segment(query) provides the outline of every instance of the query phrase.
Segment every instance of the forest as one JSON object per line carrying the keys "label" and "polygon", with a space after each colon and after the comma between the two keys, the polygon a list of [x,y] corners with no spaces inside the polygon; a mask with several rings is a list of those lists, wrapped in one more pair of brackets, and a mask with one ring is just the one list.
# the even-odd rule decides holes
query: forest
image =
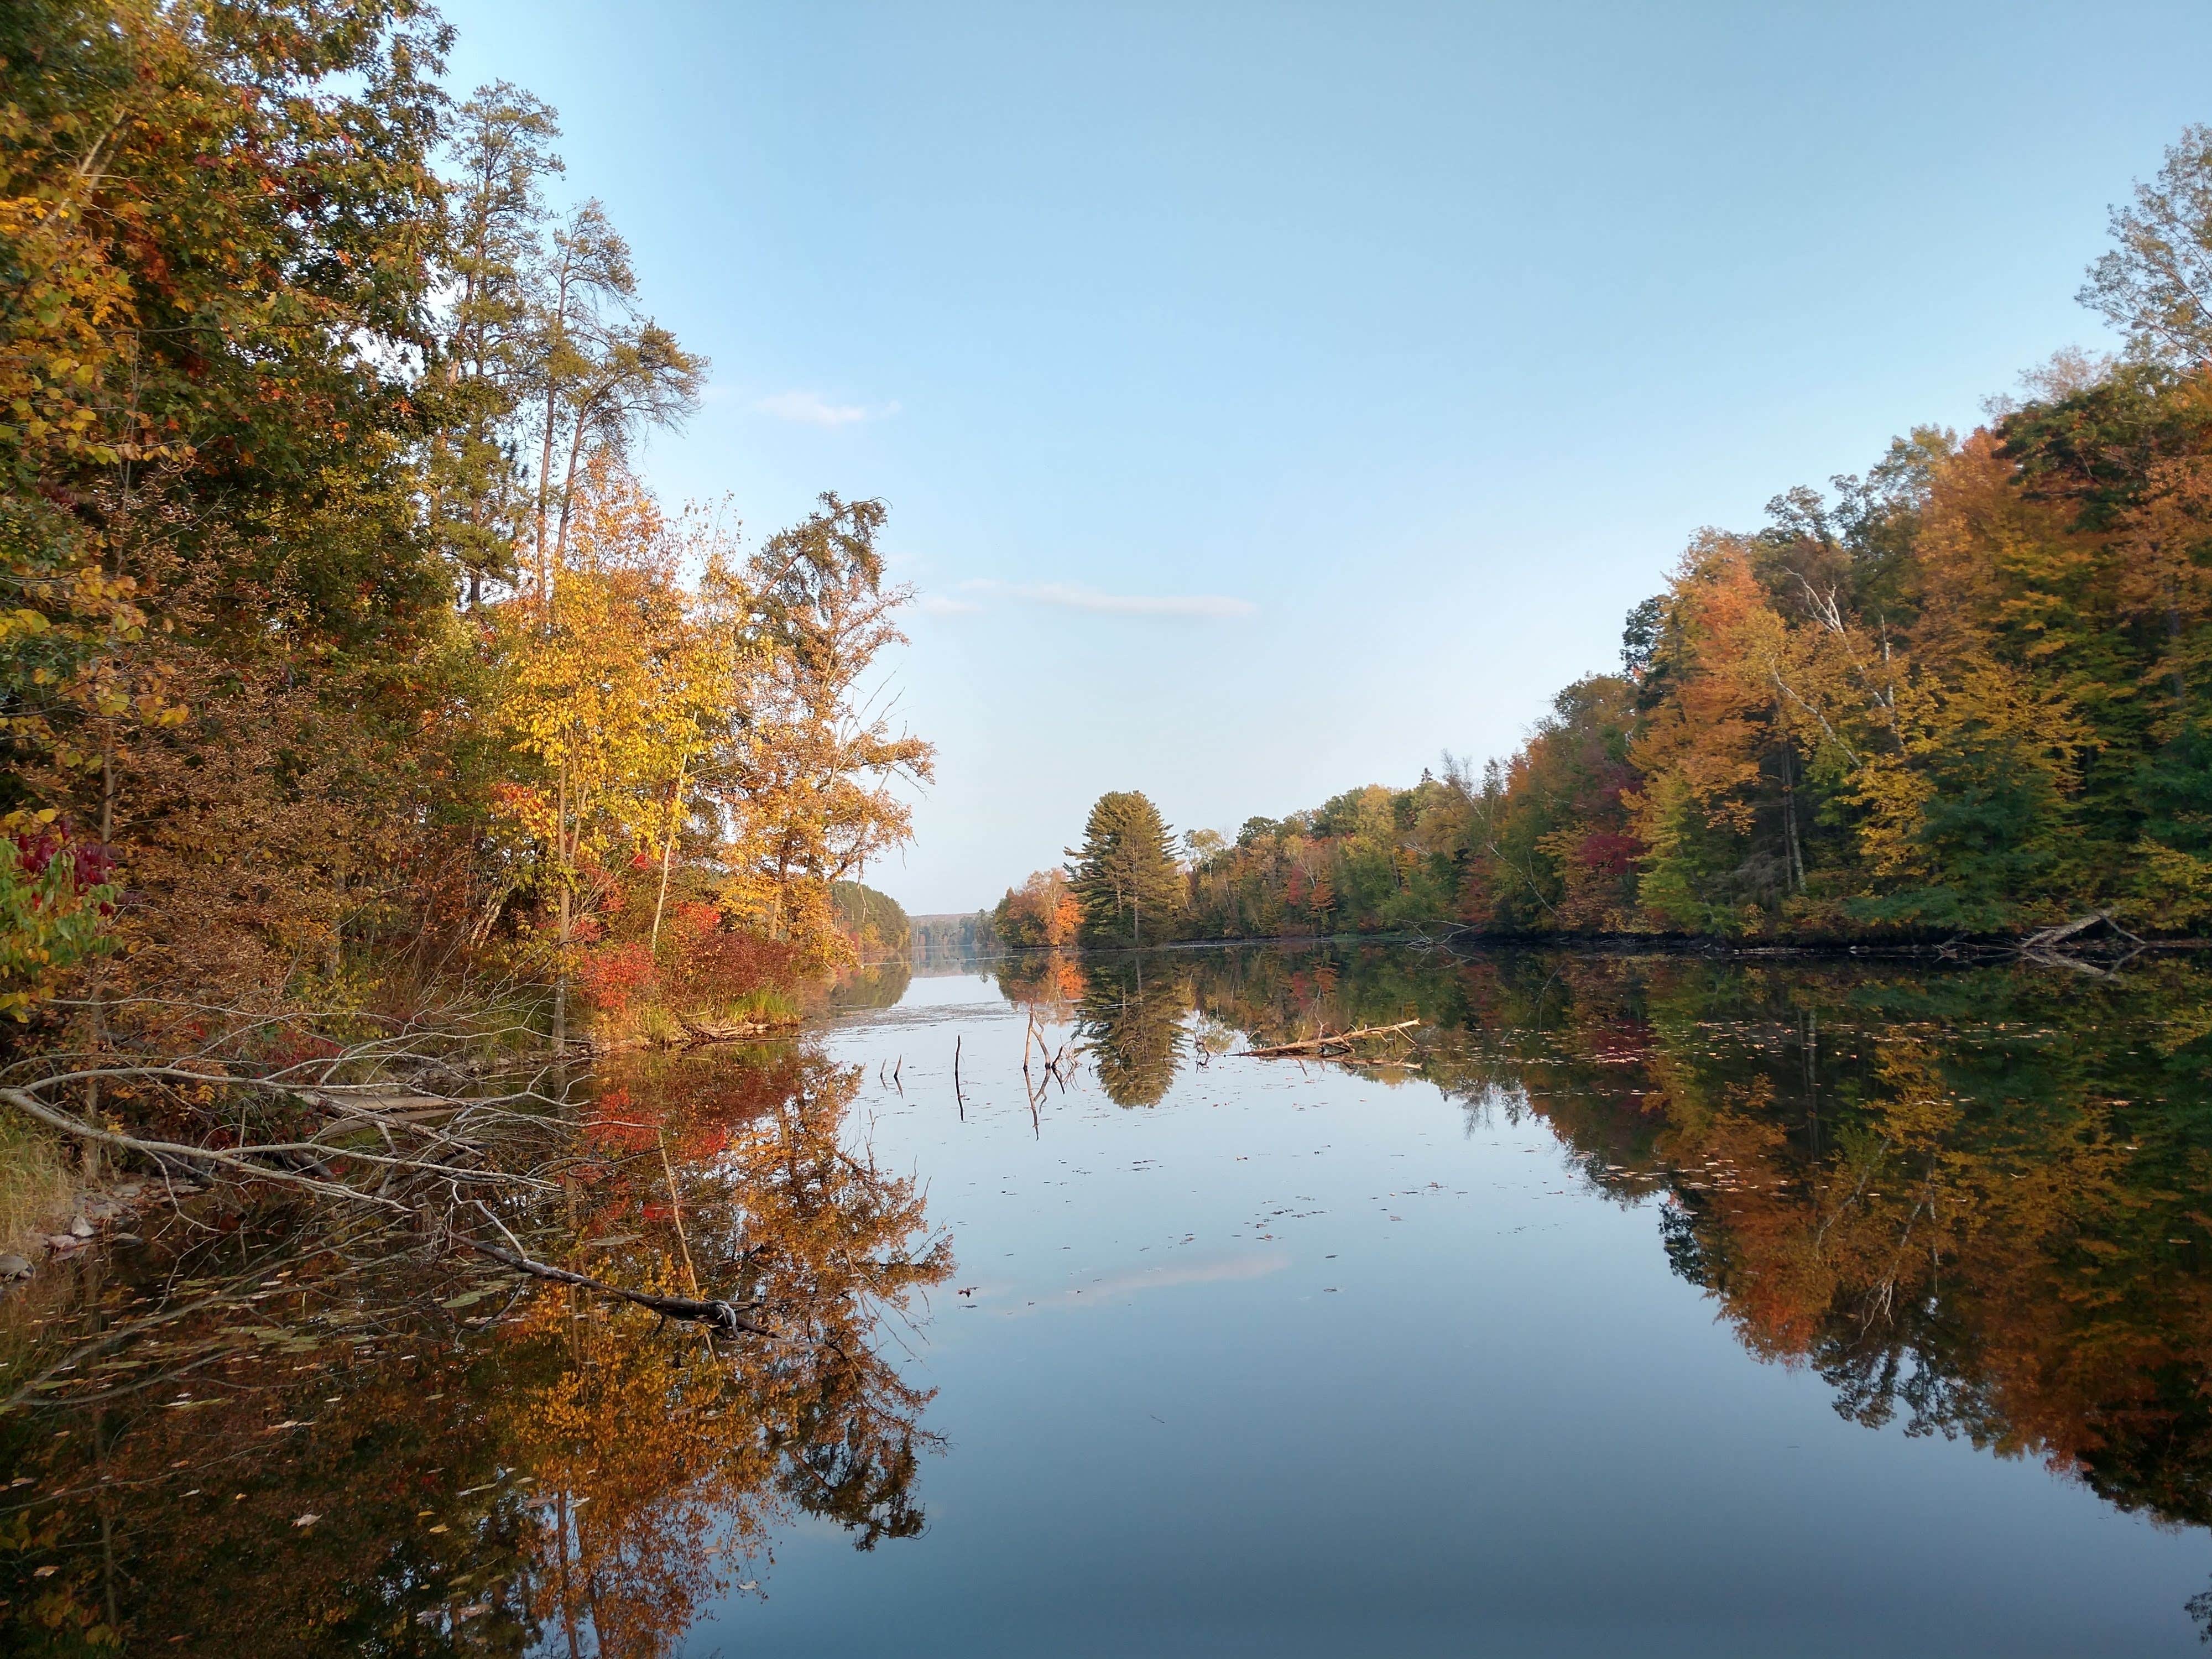
{"label": "forest", "polygon": [[859,710],[854,689],[897,632],[905,592],[884,578],[882,503],[825,494],[803,522],[748,542],[731,502],[664,503],[635,467],[639,444],[696,409],[709,367],[650,315],[629,249],[602,203],[564,197],[556,112],[503,82],[459,100],[440,85],[451,30],[411,0],[167,4],[150,0],[25,0],[0,18],[0,1000],[17,1050],[149,1042],[184,1005],[252,1013],[497,1006],[555,1048],[650,1025],[654,1009],[729,1016],[904,932],[904,916],[856,912],[843,888],[908,831],[889,780],[929,775],[930,745]]}
{"label": "forest", "polygon": [[1013,945],[1270,937],[1454,927],[1499,935],[1666,935],[1842,940],[2012,935],[2100,910],[2142,934],[2203,935],[2212,923],[2212,129],[2193,127],[2167,152],[2162,173],[2112,214],[2112,246],[2091,269],[2080,297],[2126,338],[2116,357],[2062,351],[1971,433],[1917,427],[1863,471],[1774,496],[1759,527],[1695,534],[1663,590],[1629,613],[1618,671],[1591,674],[1559,691],[1516,753],[1478,769],[1449,755],[1412,788],[1356,787],[1315,808],[1172,841],[1148,801],[1127,852],[1119,795],[1104,797],[1066,872],[1041,872],[1000,902],[1000,932]]}

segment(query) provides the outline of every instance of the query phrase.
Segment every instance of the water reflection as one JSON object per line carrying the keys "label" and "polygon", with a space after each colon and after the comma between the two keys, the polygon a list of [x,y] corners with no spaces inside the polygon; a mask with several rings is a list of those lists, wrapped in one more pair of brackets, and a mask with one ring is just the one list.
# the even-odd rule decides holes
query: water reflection
{"label": "water reflection", "polygon": [[1594,1188],[1626,1194],[1664,1193],[1663,1243],[1676,1273],[1714,1295],[1746,1347],[1762,1358],[1809,1364],[1832,1386],[1838,1412],[1863,1424],[1964,1437],[2001,1455],[2034,1455],[2120,1507],[2195,1526],[2212,1522],[2212,977],[2186,958],[2141,963],[2119,981],[2094,981],[2037,965],[1965,969],[1526,954],[1462,963],[1378,950],[1338,954],[1227,953],[1198,961],[1193,992],[1202,1007],[1268,1042],[1418,1014],[1425,1024],[1423,1075],[1476,1113],[1541,1118],[1573,1152]]}
{"label": "water reflection", "polygon": [[999,963],[1000,981],[1018,1001],[1048,994],[1075,1010],[1106,1094],[1121,1106],[1152,1105],[1165,1094],[1187,1050],[1187,1016],[1264,1044],[1418,1016],[1424,1026],[1421,1077],[1480,1113],[1542,1119],[1574,1152],[1593,1188],[1625,1195],[1665,1194],[1662,1239],[1675,1273],[1714,1295],[1746,1347],[1760,1358],[1811,1365],[1834,1389],[1837,1411],[1860,1424],[1963,1437],[2000,1455],[2033,1455],[2123,1509],[2191,1526],[2212,1522],[2212,975],[2187,957],[2142,963],[2119,981],[2092,981],[2043,965],[1969,968],[1507,952],[1472,960],[1378,947],[1349,951],[1235,950],[1077,958],[1037,954]]}
{"label": "water reflection", "polygon": [[1127,1108],[1153,1106],[1164,1096],[1179,1070],[1186,1048],[1183,1022],[1192,1003],[1188,961],[1175,957],[1130,953],[1102,957],[1088,969],[1077,1010],[1079,1034],[1091,1057],[1101,1088],[1115,1104]]}
{"label": "water reflection", "polygon": [[[506,1218],[544,1254],[625,1285],[720,1293],[757,1304],[776,1338],[732,1344],[575,1292],[523,1288],[432,1238],[331,1231],[286,1210],[198,1214],[152,1243],[0,1303],[0,1648],[15,1652],[167,1650],[183,1653],[672,1653],[708,1607],[757,1593],[781,1528],[811,1516],[863,1549],[921,1533],[929,1396],[906,1379],[902,1322],[951,1269],[915,1179],[876,1168],[854,1127],[864,1070],[796,1042],[745,1051],[633,1054],[599,1079],[556,1200]],[[1008,1000],[1075,1036],[1107,1099],[1125,1109],[1193,1100],[1175,1081],[1235,1048],[1417,1018],[1419,1066],[1361,1073],[1374,1085],[1443,1091],[1471,1123],[1540,1121],[1569,1152],[1592,1199],[1656,1201],[1666,1261],[1711,1299],[1749,1355],[1814,1371],[1845,1419],[2038,1460],[2119,1509],[2194,1528],[2212,1520],[2212,973],[2182,957],[2140,962],[2116,982],[2033,966],[1931,970],[1927,965],[1507,952],[1472,961],[1383,948],[1013,956],[990,965]],[[1065,1183],[1095,1166],[1060,1163],[1101,1121],[1159,1151],[1184,1117],[1092,1112],[1057,1091],[1036,1167]],[[917,1064],[898,1103],[977,1135],[975,1069],[961,1115]],[[1209,1101],[1312,1063],[1249,1060],[1206,1074]],[[1203,1224],[1196,1196],[1164,1211],[1167,1237]],[[889,983],[854,984],[848,1003],[896,998]],[[981,1024],[967,1033],[971,1069],[991,1052]]]}
{"label": "water reflection", "polygon": [[0,1644],[12,1652],[157,1650],[214,1655],[558,1651],[648,1656],[670,1652],[708,1601],[751,1583],[777,1526],[802,1513],[842,1526],[860,1548],[919,1531],[923,1394],[878,1353],[878,1324],[951,1270],[947,1244],[927,1231],[919,1191],[858,1158],[841,1134],[860,1077],[800,1044],[745,1057],[647,1056],[609,1077],[579,1130],[580,1154],[554,1213],[508,1219],[565,1238],[571,1264],[633,1287],[682,1290],[694,1279],[759,1302],[775,1339],[722,1340],[562,1287],[532,1291],[457,1260],[435,1240],[320,1231],[286,1211],[204,1215],[114,1267],[9,1300],[1,1335],[16,1407],[0,1420],[0,1468],[11,1484],[0,1542]]}

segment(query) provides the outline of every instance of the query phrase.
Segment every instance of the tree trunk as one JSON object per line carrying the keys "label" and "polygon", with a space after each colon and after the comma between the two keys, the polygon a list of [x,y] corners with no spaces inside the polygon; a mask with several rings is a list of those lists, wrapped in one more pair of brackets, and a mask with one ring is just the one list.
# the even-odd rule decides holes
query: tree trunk
{"label": "tree trunk", "polygon": [[576,415],[560,494],[557,524],[550,567],[555,571],[565,557],[566,540],[570,522],[574,479],[585,434],[584,412],[580,410]]}
{"label": "tree trunk", "polygon": [[568,827],[568,776],[565,763],[561,769],[556,797],[556,879],[560,882],[552,1033],[552,1045],[556,1059],[565,1053],[566,1032],[566,995],[572,921],[571,840]]}
{"label": "tree trunk", "polygon": [[552,1047],[556,1056],[564,1054],[566,1046],[567,957],[571,925],[571,895],[564,883],[559,901],[558,946],[560,957],[556,968],[552,1018]]}
{"label": "tree trunk", "polygon": [[688,755],[679,764],[671,824],[665,845],[649,950],[649,954],[657,963],[657,936],[661,927],[674,846],[681,820],[684,774],[688,763]]}
{"label": "tree trunk", "polygon": [[2172,585],[2169,582],[2166,618],[2171,663],[2171,678],[2178,719],[2185,720],[2188,686],[2181,651],[2184,632],[2181,613],[2174,595]]}
{"label": "tree trunk", "polygon": [[1787,857],[1793,891],[1802,892],[1804,885],[1804,872],[1796,810],[1794,783],[1794,754],[1786,743],[1783,748],[1784,796],[1784,817]]}

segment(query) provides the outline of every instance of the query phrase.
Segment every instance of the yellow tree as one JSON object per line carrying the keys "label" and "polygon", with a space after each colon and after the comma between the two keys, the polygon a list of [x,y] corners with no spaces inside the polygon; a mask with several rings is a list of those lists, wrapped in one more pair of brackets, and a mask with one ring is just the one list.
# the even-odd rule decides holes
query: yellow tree
{"label": "yellow tree", "polygon": [[[499,657],[497,721],[513,748],[540,763],[540,778],[507,791],[509,811],[543,847],[555,918],[555,1045],[565,1043],[567,992],[580,906],[592,896],[591,882],[620,848],[659,859],[665,878],[684,808],[684,791],[718,730],[728,728],[738,689],[736,670],[743,642],[710,623],[707,605],[681,581],[681,547],[649,493],[619,466],[601,457],[588,471],[551,596],[526,592],[500,609],[494,626]],[[708,583],[726,580],[718,557],[709,561]]]}

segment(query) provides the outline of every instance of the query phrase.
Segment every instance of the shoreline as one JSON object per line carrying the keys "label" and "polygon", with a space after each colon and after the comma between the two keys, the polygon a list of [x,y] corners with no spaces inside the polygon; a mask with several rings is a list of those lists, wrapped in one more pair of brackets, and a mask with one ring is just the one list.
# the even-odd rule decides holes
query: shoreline
{"label": "shoreline", "polygon": [[1609,933],[1488,933],[1455,927],[1438,936],[1415,931],[1231,937],[1166,940],[1141,945],[1008,946],[978,963],[1042,957],[1060,952],[1087,957],[1109,957],[1194,949],[1387,945],[1472,956],[1487,950],[1571,949],[1591,954],[1699,956],[1723,958],[1798,957],[1990,963],[2007,960],[2077,962],[2101,957],[2212,951],[2212,938],[2149,938],[2118,945],[2100,939],[2062,951],[2030,950],[2033,934],[1954,936],[1943,939],[1874,939],[1832,936],[1796,939],[1734,939],[1722,935]]}

